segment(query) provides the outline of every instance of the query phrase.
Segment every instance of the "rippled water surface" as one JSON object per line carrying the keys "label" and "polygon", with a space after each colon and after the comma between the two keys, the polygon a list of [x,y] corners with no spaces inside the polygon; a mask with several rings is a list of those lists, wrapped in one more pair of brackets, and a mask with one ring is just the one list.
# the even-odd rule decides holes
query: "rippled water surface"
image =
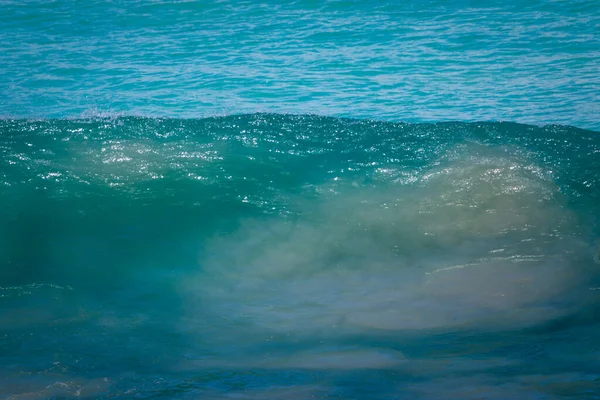
{"label": "rippled water surface", "polygon": [[4,1],[0,21],[0,115],[26,117],[66,117],[88,113],[123,112],[150,116],[197,117],[255,111],[309,113],[401,121],[482,120],[504,120],[529,123],[560,123],[599,130],[600,96],[600,8],[596,1],[526,1],[477,3],[463,0],[451,3],[436,1],[342,1],[244,2],[216,1],[194,2],[154,1],[74,2]]}

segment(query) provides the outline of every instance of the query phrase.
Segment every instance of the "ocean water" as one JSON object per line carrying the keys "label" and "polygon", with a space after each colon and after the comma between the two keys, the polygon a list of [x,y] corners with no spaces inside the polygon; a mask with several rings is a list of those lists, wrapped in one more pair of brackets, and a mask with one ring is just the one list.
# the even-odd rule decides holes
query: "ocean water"
{"label": "ocean water", "polygon": [[599,399],[600,392],[600,9],[594,1],[552,2],[403,2],[307,1],[285,2],[3,1],[0,22],[0,399],[118,398],[211,399]]}
{"label": "ocean water", "polygon": [[0,116],[9,117],[65,117],[118,113],[157,117],[200,117],[259,112],[295,113],[414,122],[467,121],[493,120],[540,124],[566,124],[599,131],[600,95],[600,8],[595,0],[553,1],[532,0],[479,2],[460,0],[450,3],[438,0],[384,1],[333,0],[319,1],[150,1],[132,0],[75,2],[71,1],[4,0],[0,20]]}

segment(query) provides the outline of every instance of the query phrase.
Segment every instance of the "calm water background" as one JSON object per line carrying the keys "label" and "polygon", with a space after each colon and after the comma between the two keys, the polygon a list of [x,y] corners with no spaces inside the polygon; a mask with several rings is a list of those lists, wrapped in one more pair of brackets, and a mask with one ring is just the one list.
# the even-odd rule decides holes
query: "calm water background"
{"label": "calm water background", "polygon": [[158,398],[527,399],[600,398],[600,9],[596,1],[459,2],[314,1],[276,2],[4,1],[0,3],[0,323],[0,398]]}
{"label": "calm water background", "polygon": [[451,3],[436,1],[305,1],[283,2],[224,1],[176,2],[150,1],[73,2],[3,1],[0,19],[0,115],[22,117],[72,117],[87,113],[123,113],[149,116],[196,117],[256,111],[306,113],[419,122],[497,120],[530,123],[558,123],[599,130],[600,97],[600,6],[594,1],[489,1],[484,3],[459,0]]}

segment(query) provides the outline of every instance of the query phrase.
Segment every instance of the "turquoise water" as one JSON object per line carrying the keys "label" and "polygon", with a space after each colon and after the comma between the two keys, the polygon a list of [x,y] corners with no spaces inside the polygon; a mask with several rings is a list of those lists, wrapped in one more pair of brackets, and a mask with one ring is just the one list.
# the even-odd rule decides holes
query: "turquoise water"
{"label": "turquoise water", "polygon": [[191,120],[128,117],[75,120],[5,120],[0,122],[2,159],[0,269],[2,393],[44,398],[116,396],[162,398],[313,398],[481,398],[551,398],[595,396],[599,388],[598,311],[599,277],[600,139],[597,132],[558,126],[539,127],[509,123],[403,124],[313,116],[252,114]]}
{"label": "turquoise water", "polygon": [[31,2],[3,2],[0,17],[0,199],[0,399],[70,398],[289,399],[527,399],[600,398],[600,230],[599,9],[594,2],[442,3],[295,2],[286,4],[243,2]]}
{"label": "turquoise water", "polygon": [[290,2],[212,1],[194,2],[172,1],[51,1],[3,1],[0,22],[0,115],[12,117],[63,117],[120,113],[149,116],[193,118],[240,113],[267,112],[328,115],[416,122],[496,120],[540,124],[566,124],[599,131],[600,95],[600,6],[594,0],[558,1],[407,1],[294,1]]}

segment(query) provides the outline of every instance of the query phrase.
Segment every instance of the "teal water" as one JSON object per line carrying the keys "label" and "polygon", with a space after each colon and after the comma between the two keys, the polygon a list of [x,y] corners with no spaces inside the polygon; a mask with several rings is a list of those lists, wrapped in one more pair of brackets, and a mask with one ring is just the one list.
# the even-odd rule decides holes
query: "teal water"
{"label": "teal water", "polygon": [[313,116],[252,114],[191,120],[129,117],[76,120],[5,120],[0,123],[2,150],[0,272],[2,394],[26,398],[115,396],[161,398],[404,398],[595,398],[598,393],[600,359],[598,329],[600,166],[600,138],[596,132],[561,126],[538,127],[511,123],[477,123],[405,124]]}
{"label": "teal water", "polygon": [[600,101],[600,10],[595,2],[398,2],[312,1],[276,2],[4,1],[0,19],[0,399],[85,398],[272,399],[600,399]]}
{"label": "teal water", "polygon": [[243,1],[57,1],[33,1],[3,1],[0,19],[0,115],[11,117],[66,117],[122,113],[149,116],[193,118],[241,113],[268,112],[327,115],[418,122],[497,120],[538,124],[561,123],[600,131],[600,104],[600,7],[595,0],[557,1],[433,1],[311,1],[267,2]]}

